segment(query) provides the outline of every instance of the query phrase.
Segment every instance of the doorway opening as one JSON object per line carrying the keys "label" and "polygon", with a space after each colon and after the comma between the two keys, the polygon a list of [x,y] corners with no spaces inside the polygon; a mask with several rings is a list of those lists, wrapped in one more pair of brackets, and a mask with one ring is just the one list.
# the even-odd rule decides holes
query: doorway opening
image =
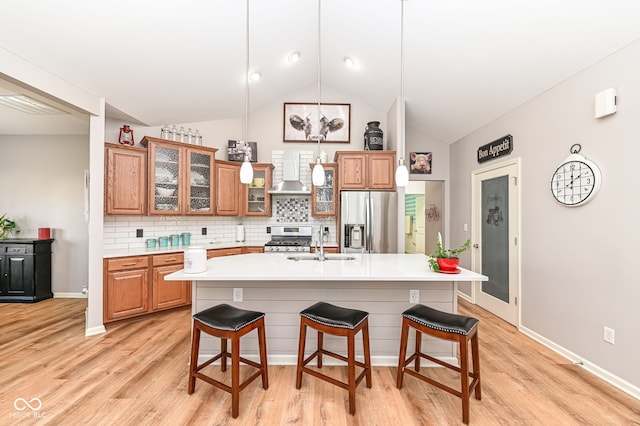
{"label": "doorway opening", "polygon": [[410,181],[405,191],[405,213],[404,222],[405,244],[405,253],[429,254],[437,250],[436,244],[438,232],[444,235],[444,219],[445,215],[444,208],[444,181]]}

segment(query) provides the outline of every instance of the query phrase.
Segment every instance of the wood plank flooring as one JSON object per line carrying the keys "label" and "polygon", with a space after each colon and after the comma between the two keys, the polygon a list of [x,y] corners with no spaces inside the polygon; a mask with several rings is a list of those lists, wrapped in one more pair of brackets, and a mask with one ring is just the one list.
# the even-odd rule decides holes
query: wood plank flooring
{"label": "wood plank flooring", "polygon": [[[373,367],[373,389],[360,385],[357,390],[355,416],[348,415],[347,392],[305,374],[301,391],[295,390],[295,366],[269,366],[269,389],[264,392],[258,379],[241,392],[239,419],[232,419],[230,413],[230,395],[198,380],[194,394],[187,395],[187,364],[190,342],[190,309],[183,308],[109,326],[106,334],[84,338],[84,328],[86,300],[81,299],[51,299],[35,304],[0,304],[0,424],[105,425],[452,425],[461,424],[461,403],[459,399],[407,375],[402,390],[395,388],[395,367]],[[482,380],[482,401],[471,400],[470,425],[640,425],[640,402],[604,382],[518,332],[514,328],[477,307],[460,300],[460,312],[480,318],[479,332]],[[429,368],[433,376],[452,384],[458,383],[451,371]],[[326,371],[344,380],[344,368],[324,367]],[[38,411],[31,411],[19,397],[37,407],[36,397],[43,403]],[[209,374],[223,376],[214,365]]]}

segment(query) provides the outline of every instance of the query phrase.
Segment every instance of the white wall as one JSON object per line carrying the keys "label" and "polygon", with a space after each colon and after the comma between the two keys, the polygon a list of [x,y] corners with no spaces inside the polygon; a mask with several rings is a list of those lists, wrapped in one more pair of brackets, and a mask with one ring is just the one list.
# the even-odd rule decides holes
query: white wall
{"label": "white wall", "polygon": [[53,227],[52,284],[54,294],[67,293],[81,293],[82,287],[87,286],[88,248],[88,235],[87,224],[84,219],[84,198],[83,171],[89,168],[89,144],[87,136],[0,136],[0,145],[4,160],[0,172],[0,214],[7,213],[21,229],[19,238],[37,238],[39,227]]}
{"label": "white wall", "polygon": [[[249,124],[249,140],[258,142],[258,162],[271,163],[271,150],[317,150],[317,143],[283,143],[283,103],[288,102],[317,102],[317,84],[311,84],[302,89],[259,109],[250,111]],[[350,143],[322,143],[321,148],[327,152],[329,161],[332,162],[336,150],[364,150],[364,129],[368,121],[380,121],[384,134],[385,150],[388,145],[388,134],[386,128],[387,113],[373,108],[361,101],[347,96],[328,86],[322,86],[322,103],[351,103]],[[242,140],[244,133],[244,117],[236,119],[191,123],[168,123],[199,131],[203,137],[203,145],[218,149],[216,159],[227,160],[226,146],[228,140]],[[106,120],[105,140],[118,143],[119,129],[123,124],[129,124],[134,132],[136,147],[144,136],[160,137],[161,126],[151,127],[122,122],[122,120]]]}
{"label": "white wall", "polygon": [[[637,210],[640,205],[640,196],[633,179],[640,151],[637,122],[640,112],[640,42],[635,42],[459,141],[451,147],[452,230],[454,241],[463,241],[469,236],[462,232],[462,223],[471,223],[471,171],[480,168],[476,161],[476,148],[507,134],[513,134],[514,149],[510,157],[522,158],[521,188],[522,198],[521,248],[522,252],[522,326],[635,386],[640,388],[640,342],[634,317],[640,306],[640,289],[634,266],[639,253],[640,228],[637,224]],[[550,193],[550,177],[557,167],[569,154],[569,148],[574,142],[582,145],[582,154],[599,164],[603,174],[603,188],[594,200],[580,208],[566,208],[555,202]],[[611,86],[618,89],[618,114],[601,119],[594,119],[594,94]],[[603,342],[603,326],[615,328],[615,345]],[[462,261],[468,264],[468,253]]]}

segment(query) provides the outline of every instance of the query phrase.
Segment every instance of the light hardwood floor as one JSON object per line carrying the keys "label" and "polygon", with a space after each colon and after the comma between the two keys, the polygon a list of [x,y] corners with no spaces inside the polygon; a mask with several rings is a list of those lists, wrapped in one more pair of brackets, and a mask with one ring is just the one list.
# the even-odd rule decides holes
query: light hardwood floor
{"label": "light hardwood floor", "polygon": [[[0,304],[0,424],[111,425],[461,425],[461,403],[459,399],[407,375],[402,390],[395,388],[395,367],[373,367],[373,389],[360,385],[357,390],[355,417],[348,414],[347,392],[327,383],[305,375],[301,391],[295,390],[295,366],[269,366],[269,390],[263,391],[258,379],[241,392],[239,419],[232,419],[230,413],[230,395],[198,380],[194,395],[187,395],[187,363],[190,345],[190,309],[183,308],[109,326],[106,334],[84,338],[84,299],[52,299],[35,304]],[[479,308],[461,300],[460,312],[480,318],[479,332],[482,381],[482,401],[471,400],[470,425],[640,425],[640,402],[611,386],[519,333],[512,327]],[[452,384],[457,382],[448,370],[433,368],[433,375]],[[42,402],[41,409],[34,413],[18,397],[37,405],[36,397]],[[333,374],[344,379],[342,367],[324,367]]]}

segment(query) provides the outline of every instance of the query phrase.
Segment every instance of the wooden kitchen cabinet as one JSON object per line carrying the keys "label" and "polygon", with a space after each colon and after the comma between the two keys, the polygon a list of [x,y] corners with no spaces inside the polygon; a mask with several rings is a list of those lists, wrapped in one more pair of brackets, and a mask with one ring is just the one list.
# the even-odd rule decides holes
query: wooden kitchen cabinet
{"label": "wooden kitchen cabinet", "polygon": [[337,151],[335,155],[335,160],[338,164],[338,190],[395,190],[395,171],[396,151]]}
{"label": "wooden kitchen cabinet", "polygon": [[264,246],[246,246],[248,247],[244,247],[244,253],[248,253],[246,254],[253,253],[264,253]]}
{"label": "wooden kitchen cabinet", "polygon": [[105,200],[104,207],[105,215],[147,215],[147,149],[106,143],[105,148]]}
{"label": "wooden kitchen cabinet", "polygon": [[[319,188],[312,184],[311,204],[312,216],[336,216],[338,211],[337,196],[337,191],[336,187],[337,181],[337,173],[338,165],[334,163],[329,164],[323,164],[325,176],[325,184]],[[312,170],[315,164],[310,164]]]}
{"label": "wooden kitchen cabinet", "polygon": [[139,256],[133,256],[105,259],[103,269],[103,322],[107,323],[122,319],[134,317],[162,310],[191,304],[191,281],[165,281],[164,276],[183,268],[184,254],[180,252],[173,253]]}
{"label": "wooden kitchen cabinet", "polygon": [[271,201],[271,196],[268,192],[272,185],[272,171],[274,167],[272,164],[268,164],[252,163],[254,179],[252,183],[248,184],[241,184],[243,188],[243,208],[241,214],[244,216],[272,216]]}
{"label": "wooden kitchen cabinet", "polygon": [[217,149],[191,145],[146,136],[141,140],[142,145],[148,147],[148,209],[149,215],[212,215],[215,211],[215,153]]}
{"label": "wooden kitchen cabinet", "polygon": [[152,311],[156,311],[181,306],[189,305],[191,302],[191,281],[167,281],[163,278],[169,274],[184,268],[184,253],[170,253],[172,254],[154,255],[153,258],[152,307]]}
{"label": "wooden kitchen cabinet", "polygon": [[223,216],[239,216],[241,211],[240,198],[241,194],[240,181],[240,163],[221,160],[216,160],[216,190],[215,195],[216,215]]}
{"label": "wooden kitchen cabinet", "polygon": [[104,267],[103,322],[106,323],[121,319],[137,316],[149,312],[149,256],[138,256],[109,259],[104,260]]}

